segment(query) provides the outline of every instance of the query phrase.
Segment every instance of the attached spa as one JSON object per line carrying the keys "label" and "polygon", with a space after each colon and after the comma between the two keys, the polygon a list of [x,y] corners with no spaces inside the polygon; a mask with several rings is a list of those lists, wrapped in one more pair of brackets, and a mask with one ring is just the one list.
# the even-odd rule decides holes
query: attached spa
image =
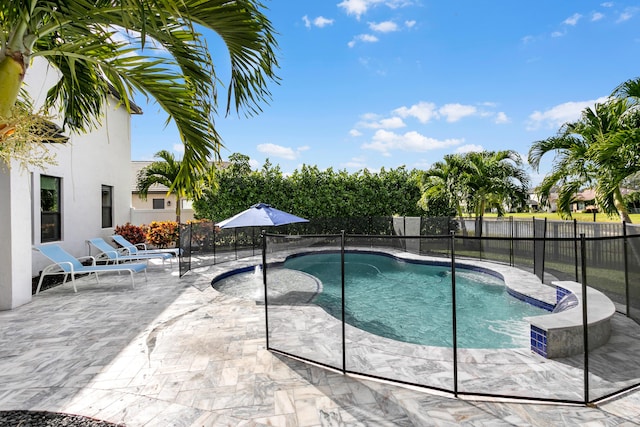
{"label": "attached spa", "polygon": [[[556,287],[557,304],[553,312],[549,314],[525,318],[531,323],[531,350],[547,358],[556,358],[572,356],[584,352],[583,318],[583,305],[582,284],[571,281],[556,281],[551,283]],[[615,312],[615,306],[611,300],[598,290],[587,287],[587,314],[588,348],[592,350],[607,343],[611,334],[610,320]]]}

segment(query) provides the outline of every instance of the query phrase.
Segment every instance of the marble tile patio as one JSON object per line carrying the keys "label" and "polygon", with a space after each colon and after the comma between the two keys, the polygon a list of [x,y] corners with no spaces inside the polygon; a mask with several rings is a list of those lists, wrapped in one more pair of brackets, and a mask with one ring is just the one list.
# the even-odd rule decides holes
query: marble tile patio
{"label": "marble tile patio", "polygon": [[[133,290],[127,275],[102,276],[100,284],[81,278],[75,295],[69,284],[41,292],[31,303],[11,311],[0,312],[0,410],[25,409],[67,412],[134,426],[550,426],[566,425],[605,426],[640,426],[640,391],[632,391],[594,406],[546,404],[452,397],[348,376],[293,360],[265,349],[264,306],[220,293],[210,286],[212,278],[227,270],[260,263],[259,256],[195,270],[179,279],[176,270],[155,266],[150,268],[148,283],[139,277]],[[568,388],[559,381],[557,388]]]}

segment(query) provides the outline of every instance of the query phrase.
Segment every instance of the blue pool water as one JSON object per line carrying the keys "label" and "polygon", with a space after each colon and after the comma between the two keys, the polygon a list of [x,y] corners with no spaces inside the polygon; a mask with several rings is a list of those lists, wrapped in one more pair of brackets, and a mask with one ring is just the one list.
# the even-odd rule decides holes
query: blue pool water
{"label": "blue pool water", "polygon": [[[394,257],[365,253],[346,253],[345,258],[345,320],[351,325],[374,334],[396,340],[425,345],[445,347],[452,347],[452,292],[450,267],[423,263],[405,262]],[[456,267],[457,332],[458,348],[506,348],[529,347],[529,323],[522,320],[523,317],[547,314],[545,310],[528,304],[509,295],[502,280],[489,274],[474,270]],[[339,252],[296,256],[285,261],[285,268],[303,271],[316,277],[323,282],[323,291],[312,301],[337,318],[341,319],[341,277]]]}

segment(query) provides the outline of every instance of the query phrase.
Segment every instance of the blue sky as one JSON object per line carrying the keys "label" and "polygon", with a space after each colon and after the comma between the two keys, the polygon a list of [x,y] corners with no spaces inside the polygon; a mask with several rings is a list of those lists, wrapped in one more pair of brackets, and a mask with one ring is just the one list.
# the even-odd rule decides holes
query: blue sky
{"label": "blue sky", "polygon": [[[366,168],[372,171],[400,167],[426,169],[447,154],[466,151],[513,149],[526,156],[532,142],[554,135],[562,123],[578,119],[582,109],[607,96],[620,83],[640,76],[640,6],[638,2],[471,0],[448,2],[432,0],[354,0],[334,1],[274,0],[264,2],[278,35],[281,83],[271,85],[272,99],[260,115],[248,118],[236,115],[217,118],[216,126],[224,141],[223,160],[236,151],[249,156],[256,169],[268,159],[289,174],[304,164],[353,172]],[[155,105],[137,99],[145,114],[132,117],[132,160],[150,160],[158,150],[167,149],[181,156],[181,145],[174,125],[164,126],[166,115]],[[206,36],[223,83],[228,83],[227,52],[214,33]],[[549,167],[551,157],[542,164],[542,174]],[[533,184],[542,178],[531,171]]]}

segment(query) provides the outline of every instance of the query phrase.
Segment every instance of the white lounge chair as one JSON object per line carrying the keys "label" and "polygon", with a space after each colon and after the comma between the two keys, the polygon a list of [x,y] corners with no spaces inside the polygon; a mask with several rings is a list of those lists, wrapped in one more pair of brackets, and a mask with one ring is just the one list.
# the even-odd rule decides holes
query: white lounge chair
{"label": "white lounge chair", "polygon": [[174,256],[178,257],[180,252],[179,248],[148,249],[147,248],[146,244],[143,243],[133,244],[127,240],[122,236],[117,234],[112,236],[112,239],[119,245],[128,250],[131,255],[140,254],[146,254],[169,253]]}
{"label": "white lounge chair", "polygon": [[[133,274],[142,271],[145,275],[145,280],[147,280],[146,269],[148,265],[141,263],[136,263],[105,265],[96,265],[96,258],[91,256],[77,258],[67,252],[57,244],[48,244],[33,247],[33,249],[38,251],[55,263],[44,268],[41,274],[35,294],[39,293],[44,277],[48,275],[60,274],[64,274],[63,285],[70,274],[75,292],[77,292],[75,277],[76,274],[95,274],[96,282],[99,284],[98,273],[105,272],[116,272],[129,271],[131,278],[132,288],[136,287]],[[85,259],[90,259],[92,264],[88,266],[83,265],[80,261]]]}
{"label": "white lounge chair", "polygon": [[117,264],[122,262],[135,261],[147,261],[151,259],[161,259],[163,263],[168,258],[173,268],[173,256],[169,253],[153,253],[143,254],[139,253],[133,254],[126,250],[119,250],[113,247],[101,238],[93,238],[86,241],[91,245],[97,248],[100,252],[95,258],[99,260],[106,260],[108,264],[111,262]]}

